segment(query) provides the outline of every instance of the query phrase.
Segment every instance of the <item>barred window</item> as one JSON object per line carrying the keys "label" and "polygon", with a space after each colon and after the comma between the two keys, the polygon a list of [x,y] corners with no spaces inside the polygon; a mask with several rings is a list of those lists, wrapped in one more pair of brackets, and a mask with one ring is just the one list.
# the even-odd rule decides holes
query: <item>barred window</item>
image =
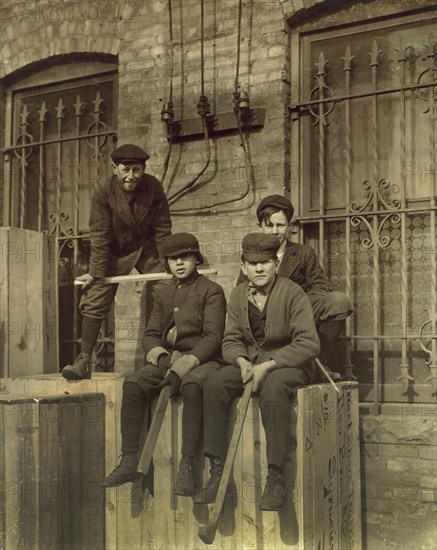
{"label": "barred window", "polygon": [[[6,96],[6,112],[7,116],[4,197],[6,204],[4,215],[6,224],[37,231],[44,231],[56,237],[58,257],[60,364],[70,361],[77,350],[79,337],[78,293],[72,282],[76,276],[87,271],[89,252],[88,224],[91,194],[97,181],[110,175],[111,165],[110,153],[113,149],[116,136],[116,93],[117,73],[115,60],[81,60],[73,56],[68,56],[58,63],[27,75],[8,86]],[[112,340],[104,333],[98,350],[106,356]]]}
{"label": "barred window", "polygon": [[361,400],[374,400],[375,411],[381,401],[431,401],[437,388],[437,323],[436,194],[435,160],[436,156],[435,97],[437,82],[436,55],[437,51],[436,10],[425,7],[408,15],[385,14],[377,20],[367,19],[372,4],[360,14],[346,10],[337,14],[342,24],[328,29],[323,20],[304,25],[292,31],[292,82],[299,82],[298,91],[290,105],[292,142],[300,147],[292,152],[298,164],[299,182],[291,181],[292,198],[299,204],[299,223],[301,240],[315,247],[335,289],[344,290],[352,298],[356,311],[348,321],[346,339],[349,344],[345,359],[346,364],[353,364],[360,383]]}

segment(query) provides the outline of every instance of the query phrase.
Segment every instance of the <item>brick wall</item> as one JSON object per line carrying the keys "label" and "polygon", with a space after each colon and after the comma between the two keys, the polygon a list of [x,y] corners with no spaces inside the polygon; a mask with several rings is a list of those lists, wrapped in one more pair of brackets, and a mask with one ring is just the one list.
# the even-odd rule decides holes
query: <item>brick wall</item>
{"label": "brick wall", "polygon": [[[160,178],[168,145],[160,115],[163,104],[169,99],[170,49],[167,3],[161,0],[103,1],[4,0],[0,5],[1,77],[6,77],[4,84],[16,80],[24,71],[55,57],[84,52],[117,55],[119,60],[119,93],[118,126],[119,143],[133,141],[147,148],[151,155],[147,170]],[[229,294],[237,275],[241,237],[250,230],[256,230],[254,210],[262,195],[288,191],[290,154],[286,112],[289,84],[287,80],[289,63],[288,40],[284,15],[296,22],[310,9],[351,4],[317,0],[265,0],[246,4],[243,9],[240,75],[241,86],[248,88],[252,107],[265,108],[265,128],[249,136],[249,151],[253,167],[255,185],[246,197],[233,203],[198,212],[173,214],[174,231],[191,231],[197,235],[209,265],[218,270],[217,279]],[[364,533],[367,549],[432,547],[431,498],[435,499],[432,482],[435,454],[435,432],[418,415],[384,414],[379,418],[364,415],[362,421]],[[237,2],[233,0],[205,0],[205,90],[214,113],[232,112],[232,94],[234,85],[237,41]],[[184,0],[181,14],[181,2],[173,2],[173,96],[176,118],[196,118],[196,107],[200,93],[200,1]],[[174,209],[188,209],[240,197],[246,186],[244,154],[237,134],[212,140],[211,162],[205,174],[205,183],[199,190],[175,203]],[[181,188],[202,169],[206,156],[203,140],[174,145],[164,187],[171,193]],[[138,307],[138,293],[124,288],[119,293],[119,325],[116,330],[116,338],[127,340],[133,329],[132,322],[141,323]],[[409,10],[415,2],[397,2]],[[375,1],[375,10],[388,4]]]}
{"label": "brick wall", "polygon": [[[2,7],[2,46],[3,74],[9,80],[19,76],[20,70],[55,56],[78,52],[93,52],[116,54],[119,60],[119,93],[118,126],[119,143],[134,141],[148,149],[151,155],[147,170],[161,177],[168,146],[160,113],[164,102],[169,99],[170,50],[168,5],[160,0],[133,0],[129,2],[55,2],[42,0],[33,2],[3,2]],[[287,42],[282,4],[277,0],[244,5],[241,31],[240,78],[241,86],[248,89],[252,107],[266,108],[265,128],[249,136],[249,148],[255,183],[246,197],[238,201],[246,187],[245,159],[238,135],[221,137],[211,142],[211,162],[202,181],[206,182],[199,191],[186,196],[174,205],[173,209],[197,208],[234,198],[236,202],[188,215],[182,212],[174,216],[174,231],[187,230],[197,234],[208,262],[219,271],[218,280],[229,293],[238,272],[239,245],[244,233],[256,229],[254,207],[261,197],[270,192],[282,193],[287,182],[287,171],[283,164],[287,146],[284,110],[287,100],[287,84],[284,79],[288,65],[286,56]],[[216,2],[205,0],[204,89],[214,113],[232,112],[237,46],[237,3],[229,0]],[[182,4],[173,2],[173,101],[177,119],[197,117],[196,108],[201,90],[200,51],[200,1],[190,0]],[[181,145],[174,145],[167,176],[164,185],[170,194],[182,187],[203,168],[206,156],[203,139]]]}
{"label": "brick wall", "polygon": [[405,549],[410,548],[415,550],[434,548],[437,534],[436,519],[435,515],[437,504],[436,493],[437,453],[436,406],[432,404],[405,404],[401,405],[383,405],[381,416],[370,415],[367,409],[361,405],[361,442],[363,547],[370,550],[383,549]]}

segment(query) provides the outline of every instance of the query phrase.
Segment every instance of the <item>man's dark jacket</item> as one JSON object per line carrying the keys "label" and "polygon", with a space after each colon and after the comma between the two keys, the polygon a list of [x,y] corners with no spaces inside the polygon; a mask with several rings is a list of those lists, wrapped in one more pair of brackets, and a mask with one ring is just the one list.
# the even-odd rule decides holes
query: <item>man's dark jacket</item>
{"label": "man's dark jacket", "polygon": [[112,275],[119,275],[128,274],[136,266],[142,273],[157,271],[161,268],[161,248],[163,239],[171,233],[171,222],[168,203],[160,182],[150,174],[144,174],[134,193],[134,212],[130,209],[127,194],[123,191],[115,175],[103,183],[98,183],[93,194],[91,206],[90,220],[91,254],[89,270],[90,274],[96,278]]}

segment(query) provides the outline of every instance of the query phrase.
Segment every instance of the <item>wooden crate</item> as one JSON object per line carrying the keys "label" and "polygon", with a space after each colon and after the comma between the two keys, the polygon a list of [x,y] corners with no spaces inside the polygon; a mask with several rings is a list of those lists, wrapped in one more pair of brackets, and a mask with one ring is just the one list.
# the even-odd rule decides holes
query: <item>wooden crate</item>
{"label": "wooden crate", "polygon": [[[119,373],[93,373],[91,380],[71,381],[65,379],[59,374],[43,375],[28,377],[6,378],[0,380],[0,397],[7,398],[12,394],[19,393],[27,396],[42,395],[69,395],[93,393],[103,393],[105,397],[104,431],[105,445],[104,457],[105,461],[105,472],[95,476],[92,482],[97,483],[114,468],[121,453],[120,412],[124,377]],[[117,488],[107,489],[99,489],[105,503],[105,550],[126,550],[152,548],[153,534],[153,499],[141,480],[135,483],[129,483]]]}
{"label": "wooden crate", "polygon": [[0,282],[0,314],[1,322],[0,345],[0,376],[17,376],[57,372],[58,352],[57,268],[55,241],[54,237],[39,232],[9,227],[0,229],[0,247],[1,259]]}
{"label": "wooden crate", "polygon": [[26,548],[30,550],[81,550],[85,548],[104,549],[104,502],[101,492],[95,482],[104,472],[104,402],[102,394],[78,394],[43,397],[9,396],[0,398],[0,417],[2,428],[1,434],[0,469],[2,481],[2,495],[0,548],[10,550]]}
{"label": "wooden crate", "polygon": [[[290,449],[290,458],[286,471],[286,500],[284,508],[279,512],[260,512],[258,506],[264,485],[267,468],[265,452],[265,438],[256,397],[250,404],[234,466],[235,493],[228,495],[213,546],[206,546],[197,536],[198,525],[207,521],[209,506],[193,503],[193,499],[173,496],[173,489],[181,448],[181,400],[174,401],[167,412],[155,453],[155,493],[154,506],[156,510],[154,535],[155,547],[181,550],[209,548],[224,549],[295,549],[303,550],[327,548],[349,550],[361,548],[361,531],[358,406],[358,385],[353,383],[341,383],[342,394],[338,394],[327,384],[309,386],[298,391],[297,403],[290,411],[290,429],[297,435],[297,450],[293,453]],[[207,465],[198,456],[204,483],[208,478]]]}

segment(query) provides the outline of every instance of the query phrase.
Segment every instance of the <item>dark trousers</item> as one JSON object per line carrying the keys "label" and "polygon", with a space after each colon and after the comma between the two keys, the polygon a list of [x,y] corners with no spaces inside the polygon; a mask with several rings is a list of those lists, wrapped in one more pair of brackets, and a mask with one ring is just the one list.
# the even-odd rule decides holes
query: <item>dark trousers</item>
{"label": "dark trousers", "polygon": [[[159,393],[158,385],[164,378],[159,368],[148,363],[145,367],[127,376],[123,385],[123,393],[121,414],[122,453],[129,453],[138,452],[140,435],[145,409],[149,406],[151,399]],[[183,399],[182,428],[182,453],[191,456],[195,456],[197,452],[202,433],[203,423],[203,416],[202,387],[206,378],[222,366],[214,360],[200,365],[194,369],[183,378],[180,389]]]}
{"label": "dark trousers", "polygon": [[[280,368],[267,374],[258,393],[262,420],[265,429],[268,466],[274,465],[284,470],[287,451],[290,444],[290,421],[292,417],[291,410],[297,389],[304,386],[308,383],[308,375],[303,369],[293,368]],[[204,385],[204,422],[205,454],[210,457],[217,457],[225,461],[228,446],[227,427],[230,408],[232,400],[242,395],[244,389],[239,368],[234,366],[226,366],[208,378]]]}

